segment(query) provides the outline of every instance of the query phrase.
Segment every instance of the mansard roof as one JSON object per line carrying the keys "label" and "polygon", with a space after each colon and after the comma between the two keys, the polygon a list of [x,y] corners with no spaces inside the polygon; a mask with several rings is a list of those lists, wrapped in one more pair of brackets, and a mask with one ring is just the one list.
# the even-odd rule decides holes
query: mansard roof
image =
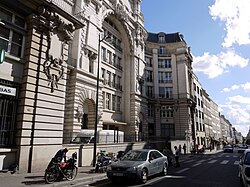
{"label": "mansard roof", "polygon": [[[178,32],[174,33],[167,34],[163,32],[157,33],[152,33],[148,32],[148,36],[146,40],[146,41],[154,43],[172,43],[179,42],[183,42],[187,43],[184,40],[183,35]],[[161,42],[159,41],[159,37],[160,37],[163,36],[165,37],[165,42]]]}

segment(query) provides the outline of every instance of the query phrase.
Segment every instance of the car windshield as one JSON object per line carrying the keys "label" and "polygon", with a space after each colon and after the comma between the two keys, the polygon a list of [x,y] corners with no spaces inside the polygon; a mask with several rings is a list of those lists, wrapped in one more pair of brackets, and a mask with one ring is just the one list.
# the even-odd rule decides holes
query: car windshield
{"label": "car windshield", "polygon": [[143,151],[132,151],[123,156],[121,160],[136,161],[146,161],[147,157],[147,152]]}

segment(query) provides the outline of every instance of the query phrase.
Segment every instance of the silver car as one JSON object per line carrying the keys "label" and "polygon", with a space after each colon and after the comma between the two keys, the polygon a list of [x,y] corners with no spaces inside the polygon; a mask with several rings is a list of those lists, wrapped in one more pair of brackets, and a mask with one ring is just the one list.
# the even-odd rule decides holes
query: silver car
{"label": "silver car", "polygon": [[250,149],[246,149],[243,154],[241,158],[240,157],[239,168],[239,175],[240,179],[244,186],[245,187],[250,187]]}
{"label": "silver car", "polygon": [[148,177],[159,173],[162,173],[163,176],[167,175],[168,167],[168,161],[167,157],[157,150],[151,149],[140,149],[138,150],[131,150],[124,155],[121,159],[116,162],[113,162],[110,166],[109,164],[107,172],[107,176],[112,182],[117,181],[117,179],[127,179],[125,178],[139,179],[140,182],[145,183],[147,182]]}

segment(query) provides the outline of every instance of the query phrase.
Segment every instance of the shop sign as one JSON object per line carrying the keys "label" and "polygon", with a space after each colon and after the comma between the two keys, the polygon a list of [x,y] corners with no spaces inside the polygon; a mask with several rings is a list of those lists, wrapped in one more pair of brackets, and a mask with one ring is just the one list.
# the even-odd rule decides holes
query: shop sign
{"label": "shop sign", "polygon": [[8,95],[12,96],[16,96],[16,88],[13,88],[0,85],[0,94]]}

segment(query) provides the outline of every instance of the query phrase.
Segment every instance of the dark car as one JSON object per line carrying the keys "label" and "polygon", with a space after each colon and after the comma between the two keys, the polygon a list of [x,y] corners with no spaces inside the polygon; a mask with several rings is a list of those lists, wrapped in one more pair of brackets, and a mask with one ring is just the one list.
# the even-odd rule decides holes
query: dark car
{"label": "dark car", "polygon": [[246,145],[239,145],[238,149],[238,153],[244,153],[244,151],[249,147]]}
{"label": "dark car", "polygon": [[148,176],[151,176],[156,174],[161,173],[164,175],[167,175],[168,165],[168,160],[167,156],[165,156],[160,152],[158,150],[152,149],[140,149],[138,150],[131,150],[123,156],[116,162],[110,163],[112,164],[108,166],[107,173],[107,177],[112,181],[116,181],[119,179],[139,179],[140,182],[144,183],[148,182],[147,181]]}
{"label": "dark car", "polygon": [[229,152],[229,153],[233,153],[233,149],[234,150],[232,145],[225,145],[223,149],[224,153]]}

